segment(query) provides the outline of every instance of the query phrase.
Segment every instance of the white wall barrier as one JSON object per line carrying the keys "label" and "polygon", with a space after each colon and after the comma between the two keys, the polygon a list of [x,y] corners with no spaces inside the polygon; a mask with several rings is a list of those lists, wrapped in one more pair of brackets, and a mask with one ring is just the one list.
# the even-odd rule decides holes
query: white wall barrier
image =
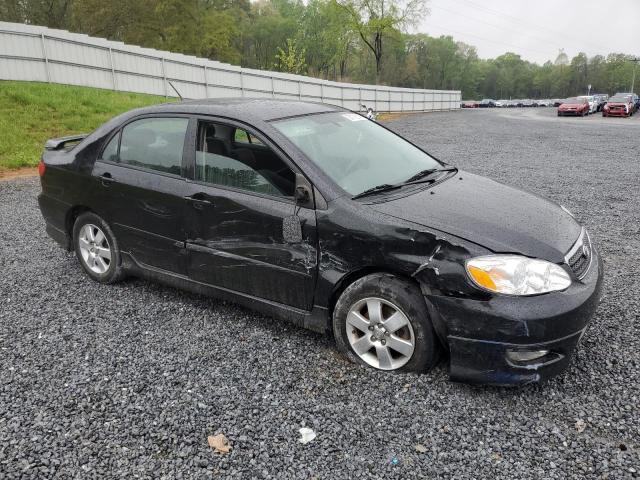
{"label": "white wall barrier", "polygon": [[176,97],[175,92],[167,82],[171,81],[185,98],[248,97],[286,98],[328,103],[354,110],[361,110],[361,103],[381,112],[454,110],[460,108],[461,92],[402,88],[334,82],[299,75],[250,69],[196,57],[134,46],[66,31],[14,23],[0,22],[0,80],[24,80],[76,85]]}

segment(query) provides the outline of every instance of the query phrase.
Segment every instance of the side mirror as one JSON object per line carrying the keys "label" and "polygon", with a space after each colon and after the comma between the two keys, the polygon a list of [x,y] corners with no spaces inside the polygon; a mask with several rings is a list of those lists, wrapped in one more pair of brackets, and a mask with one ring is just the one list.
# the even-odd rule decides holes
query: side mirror
{"label": "side mirror", "polygon": [[294,198],[297,205],[303,207],[310,208],[314,208],[314,204],[312,192],[312,186],[304,176],[298,173],[296,175],[296,184],[294,192]]}
{"label": "side mirror", "polygon": [[306,186],[301,185],[296,187],[294,194],[294,198],[298,204],[306,204],[310,199],[310,193]]}

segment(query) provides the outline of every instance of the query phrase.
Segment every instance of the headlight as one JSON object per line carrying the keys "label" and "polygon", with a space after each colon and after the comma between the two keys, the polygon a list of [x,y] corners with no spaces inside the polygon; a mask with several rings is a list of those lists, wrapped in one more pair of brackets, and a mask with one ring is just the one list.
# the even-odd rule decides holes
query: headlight
{"label": "headlight", "polygon": [[466,269],[469,276],[476,285],[483,289],[497,293],[520,296],[533,295],[563,290],[570,286],[571,280],[567,272],[558,265],[542,260],[515,255],[489,255],[470,259],[466,263]]}

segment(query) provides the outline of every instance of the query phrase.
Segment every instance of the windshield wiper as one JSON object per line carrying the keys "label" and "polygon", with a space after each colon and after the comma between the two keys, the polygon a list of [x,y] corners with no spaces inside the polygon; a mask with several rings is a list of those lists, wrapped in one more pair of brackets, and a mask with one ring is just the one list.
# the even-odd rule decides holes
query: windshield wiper
{"label": "windshield wiper", "polygon": [[404,184],[381,184],[368,189],[352,197],[352,199],[356,199],[373,193],[381,192],[399,188]]}
{"label": "windshield wiper", "polygon": [[457,171],[457,168],[453,167],[446,167],[444,168],[435,168],[423,170],[417,173],[408,179],[402,182],[394,184],[381,184],[368,189],[352,197],[352,199],[355,199],[372,194],[400,188],[404,186],[425,182],[424,178],[429,176],[434,173],[439,172]]}
{"label": "windshield wiper", "polygon": [[457,171],[457,168],[453,167],[447,167],[443,168],[433,168],[420,171],[415,174],[403,182],[403,184],[408,184],[416,182],[426,177],[428,177],[437,172]]}

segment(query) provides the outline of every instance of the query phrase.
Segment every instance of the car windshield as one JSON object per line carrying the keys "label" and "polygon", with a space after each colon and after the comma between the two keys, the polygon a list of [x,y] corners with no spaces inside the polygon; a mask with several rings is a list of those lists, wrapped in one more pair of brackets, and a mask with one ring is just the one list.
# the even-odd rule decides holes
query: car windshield
{"label": "car windshield", "polygon": [[611,98],[609,100],[610,103],[628,103],[629,99],[628,97],[619,96],[616,96]]}
{"label": "car windshield", "polygon": [[584,99],[574,98],[567,98],[569,99],[565,99],[562,103],[567,104],[577,104],[584,103]]}
{"label": "car windshield", "polygon": [[356,113],[344,112],[333,112],[292,118],[273,122],[274,126],[291,141],[335,182],[343,189],[354,196],[379,185],[401,183],[426,170],[442,168],[442,164],[424,152],[390,131]]}

